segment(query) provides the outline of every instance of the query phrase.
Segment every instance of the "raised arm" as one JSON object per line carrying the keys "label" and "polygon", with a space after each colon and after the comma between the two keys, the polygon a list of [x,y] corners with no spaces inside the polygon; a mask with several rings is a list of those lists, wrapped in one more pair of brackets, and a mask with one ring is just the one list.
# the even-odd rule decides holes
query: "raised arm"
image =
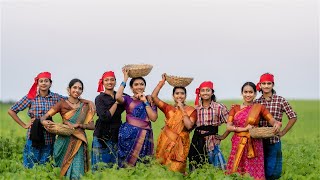
{"label": "raised arm", "polygon": [[160,100],[160,98],[159,100],[158,95],[161,89],[165,83],[166,77],[165,79],[165,74],[166,73],[162,74],[162,79],[155,88],[152,93],[151,96],[154,102],[158,107]]}
{"label": "raised arm", "polygon": [[121,104],[125,101],[124,100],[122,96],[123,96],[123,92],[126,85],[126,83],[129,77],[128,74],[129,70],[128,70],[124,68],[122,70],[124,76],[124,80],[122,81],[120,86],[116,94],[116,101]]}

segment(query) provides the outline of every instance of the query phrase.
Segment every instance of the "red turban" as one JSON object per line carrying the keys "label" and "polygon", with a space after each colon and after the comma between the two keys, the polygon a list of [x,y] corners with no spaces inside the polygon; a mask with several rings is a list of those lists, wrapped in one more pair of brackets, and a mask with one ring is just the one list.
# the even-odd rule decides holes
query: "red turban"
{"label": "red turban", "polygon": [[195,94],[196,92],[196,96],[195,105],[199,105],[200,91],[201,88],[207,87],[211,89],[213,89],[213,82],[209,81],[206,81],[202,82],[198,88],[197,87]]}
{"label": "red turban", "polygon": [[103,79],[107,77],[114,77],[115,79],[115,75],[113,71],[108,71],[104,73],[98,83],[98,87],[97,92],[99,92],[104,91],[103,84]]}
{"label": "red turban", "polygon": [[41,78],[46,78],[51,79],[51,73],[49,72],[42,72],[38,74],[37,77],[34,78],[34,83],[30,89],[27,96],[28,99],[34,99],[36,97],[37,91],[38,80]]}
{"label": "red turban", "polygon": [[261,90],[260,85],[263,81],[264,82],[268,81],[274,83],[274,76],[272,74],[268,73],[264,74],[260,76],[260,80],[257,84],[256,87],[257,91],[260,91]]}

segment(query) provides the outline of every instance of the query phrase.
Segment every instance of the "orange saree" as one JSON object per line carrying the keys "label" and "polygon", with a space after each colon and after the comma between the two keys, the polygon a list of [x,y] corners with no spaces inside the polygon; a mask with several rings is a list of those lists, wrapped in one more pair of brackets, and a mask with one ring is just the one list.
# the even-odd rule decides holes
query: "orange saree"
{"label": "orange saree", "polygon": [[[186,166],[186,162],[189,151],[190,143],[189,135],[189,131],[185,127],[183,121],[183,115],[182,111],[177,108],[162,101],[158,101],[157,105],[161,111],[165,114],[166,119],[165,120],[165,126],[163,127],[157,142],[156,157],[160,162],[162,164],[168,166],[170,170],[180,172],[182,173],[185,172]],[[197,118],[196,111],[193,107],[189,106],[185,106],[184,109],[189,117],[192,121],[196,121]]]}

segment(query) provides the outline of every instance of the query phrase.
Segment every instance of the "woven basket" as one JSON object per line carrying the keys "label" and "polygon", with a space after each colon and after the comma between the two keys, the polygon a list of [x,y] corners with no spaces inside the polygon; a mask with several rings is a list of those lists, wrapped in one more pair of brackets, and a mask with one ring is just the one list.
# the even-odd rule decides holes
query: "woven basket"
{"label": "woven basket", "polygon": [[128,74],[130,78],[133,78],[146,76],[150,73],[153,67],[152,65],[148,64],[129,64],[122,67],[129,70]]}
{"label": "woven basket", "polygon": [[189,85],[193,80],[193,78],[187,77],[183,77],[168,75],[166,75],[166,80],[171,86],[176,87],[185,87]]}
{"label": "woven basket", "polygon": [[69,136],[74,133],[75,129],[73,128],[71,128],[67,125],[59,123],[53,123],[55,124],[51,126],[50,129],[47,129],[48,132],[51,133],[59,135]]}
{"label": "woven basket", "polygon": [[274,136],[275,135],[274,132],[274,128],[272,127],[259,127],[255,128],[249,129],[250,136],[253,138],[269,138]]}

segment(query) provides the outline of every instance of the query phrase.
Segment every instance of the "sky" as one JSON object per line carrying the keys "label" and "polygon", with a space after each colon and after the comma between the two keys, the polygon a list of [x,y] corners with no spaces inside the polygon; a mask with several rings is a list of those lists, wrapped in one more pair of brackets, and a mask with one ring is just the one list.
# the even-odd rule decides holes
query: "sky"
{"label": "sky", "polygon": [[[250,81],[257,83],[261,74],[269,72],[275,75],[275,89],[278,94],[288,99],[319,99],[319,3],[315,0],[161,0],[73,1],[49,0],[25,0],[16,1],[1,0],[1,46],[0,101],[16,101],[26,95],[33,82],[34,76],[43,71],[51,71],[53,83],[50,90],[67,96],[67,87],[70,80],[74,78],[80,78],[84,83],[84,92],[82,97],[93,101],[98,94],[97,89],[98,81],[103,72],[111,70],[115,72],[117,80],[116,90],[124,77],[120,69],[125,65],[144,63],[154,65],[151,73],[145,77],[147,83],[146,94],[150,94],[161,78],[162,72],[171,75],[194,77],[193,81],[187,88],[187,100],[195,100],[195,90],[201,82],[211,80],[214,84],[215,93],[218,100],[241,98],[241,87],[245,82]],[[171,100],[172,87],[166,83],[159,95],[161,99]],[[131,94],[129,86],[124,91]]]}

